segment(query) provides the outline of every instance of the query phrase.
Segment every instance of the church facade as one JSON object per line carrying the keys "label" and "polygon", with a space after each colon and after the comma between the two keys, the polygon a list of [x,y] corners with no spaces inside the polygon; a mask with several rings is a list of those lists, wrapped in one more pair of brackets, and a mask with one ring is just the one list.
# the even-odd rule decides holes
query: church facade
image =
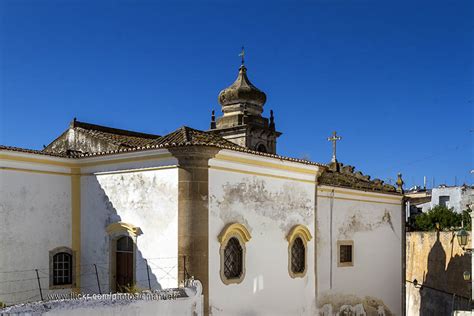
{"label": "church facade", "polygon": [[103,293],[128,290],[133,286],[143,289],[158,289],[175,287],[192,276],[203,284],[205,313],[212,315],[256,314],[261,315],[334,315],[344,310],[369,315],[402,315],[404,299],[404,210],[401,178],[397,188],[362,174],[334,159],[329,165],[277,155],[277,138],[282,134],[276,130],[273,114],[268,118],[262,116],[266,95],[249,82],[246,68],[242,64],[235,82],[218,95],[223,114],[216,119],[213,114],[208,132],[182,127],[167,135],[153,135],[107,127],[73,120],[67,130],[42,150],[31,150],[0,145],[0,241],[0,301],[9,304],[44,298],[53,293],[67,293],[72,290],[83,293]]}

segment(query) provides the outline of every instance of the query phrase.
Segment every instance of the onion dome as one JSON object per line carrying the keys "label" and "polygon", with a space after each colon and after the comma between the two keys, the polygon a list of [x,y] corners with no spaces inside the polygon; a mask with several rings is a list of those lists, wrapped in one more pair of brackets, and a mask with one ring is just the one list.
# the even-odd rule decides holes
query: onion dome
{"label": "onion dome", "polygon": [[224,89],[219,93],[218,100],[221,105],[224,106],[241,103],[242,104],[250,104],[262,107],[266,101],[266,97],[265,93],[261,91],[252,84],[249,80],[246,73],[247,69],[243,64],[239,69],[239,73],[237,78],[233,84],[227,88]]}

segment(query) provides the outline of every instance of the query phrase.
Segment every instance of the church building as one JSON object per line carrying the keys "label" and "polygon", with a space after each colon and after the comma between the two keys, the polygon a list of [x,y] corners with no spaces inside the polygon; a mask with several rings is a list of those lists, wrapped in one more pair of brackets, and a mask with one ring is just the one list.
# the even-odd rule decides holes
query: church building
{"label": "church building", "polygon": [[340,138],[335,134],[330,139],[334,146],[332,162],[325,164],[278,155],[277,144],[280,135],[272,112],[264,116],[266,94],[252,85],[242,62],[236,81],[217,95],[223,115],[212,114],[209,130],[203,131],[184,126],[166,135],[147,134],[73,120],[67,129],[41,151],[0,145],[0,302],[8,304],[39,300],[53,293],[108,293],[136,287],[143,289],[160,289],[176,287],[192,276],[203,284],[204,312],[208,315],[334,315],[349,311],[356,315],[402,315],[404,296],[404,216],[402,181],[400,175],[396,187],[365,175],[336,160],[335,144]]}

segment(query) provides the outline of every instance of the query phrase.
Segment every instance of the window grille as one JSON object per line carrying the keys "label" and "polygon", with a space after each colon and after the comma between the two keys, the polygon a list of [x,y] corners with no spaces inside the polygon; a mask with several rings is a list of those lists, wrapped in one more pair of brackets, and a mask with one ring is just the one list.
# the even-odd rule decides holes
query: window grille
{"label": "window grille", "polygon": [[352,262],[352,245],[340,245],[340,263],[348,263]]}
{"label": "window grille", "polygon": [[305,247],[303,242],[301,238],[297,237],[294,241],[292,246],[291,249],[291,269],[293,273],[303,273],[305,269]]}
{"label": "window grille", "polygon": [[72,261],[72,255],[64,252],[60,252],[53,256],[53,285],[65,285],[72,284],[72,268],[73,270]]}
{"label": "window grille", "polygon": [[224,253],[224,274],[227,279],[237,279],[241,277],[243,270],[243,250],[241,245],[237,238],[233,237],[229,239],[229,240],[225,248]]}

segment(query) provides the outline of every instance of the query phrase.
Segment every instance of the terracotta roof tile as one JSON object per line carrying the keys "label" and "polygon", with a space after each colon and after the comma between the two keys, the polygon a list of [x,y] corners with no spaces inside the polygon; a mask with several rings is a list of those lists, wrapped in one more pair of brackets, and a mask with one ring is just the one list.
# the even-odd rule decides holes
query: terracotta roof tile
{"label": "terracotta roof tile", "polygon": [[77,159],[96,156],[112,155],[127,152],[150,150],[161,148],[169,148],[183,146],[209,146],[263,156],[310,165],[325,166],[326,165],[302,159],[287,157],[255,151],[235,144],[211,132],[202,131],[184,126],[164,136],[142,133],[119,129],[77,121],[75,119],[70,123],[70,128],[79,129],[97,138],[102,139],[115,145],[119,146],[119,149],[110,151],[103,152],[83,153],[79,151],[68,150],[66,153],[59,153],[48,150],[34,150],[0,145],[0,150],[4,150],[21,152]]}

